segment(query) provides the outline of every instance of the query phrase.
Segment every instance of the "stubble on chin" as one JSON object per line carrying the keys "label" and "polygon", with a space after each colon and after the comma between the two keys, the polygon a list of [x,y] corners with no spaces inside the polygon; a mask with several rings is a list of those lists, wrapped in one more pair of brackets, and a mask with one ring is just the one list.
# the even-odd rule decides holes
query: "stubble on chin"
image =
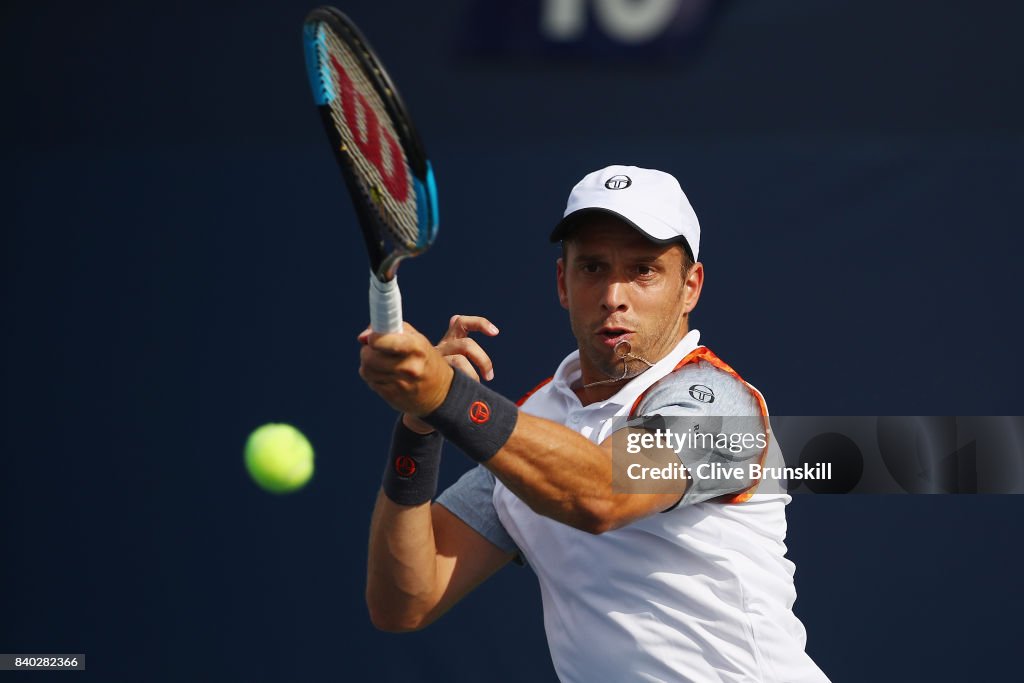
{"label": "stubble on chin", "polygon": [[[626,357],[621,348],[617,350],[606,351],[600,347],[591,351],[588,355],[593,366],[605,377],[601,379],[619,379],[628,380],[641,374],[651,366],[636,358]],[[635,351],[631,345],[626,349],[630,354],[645,358],[644,353]]]}

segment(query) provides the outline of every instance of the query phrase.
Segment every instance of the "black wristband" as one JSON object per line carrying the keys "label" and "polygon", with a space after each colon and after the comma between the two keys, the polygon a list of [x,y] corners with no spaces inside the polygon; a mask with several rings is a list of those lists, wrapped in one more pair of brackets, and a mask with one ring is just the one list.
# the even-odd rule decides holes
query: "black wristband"
{"label": "black wristband", "polygon": [[431,501],[436,493],[440,466],[441,454],[444,439],[441,433],[420,434],[409,429],[403,423],[401,416],[394,427],[388,463],[383,476],[382,487],[386,496],[397,504],[412,506]]}
{"label": "black wristband", "polygon": [[513,431],[518,419],[518,408],[513,402],[456,369],[448,394],[440,407],[422,419],[442,433],[445,437],[477,462],[485,462],[495,455],[505,444]]}

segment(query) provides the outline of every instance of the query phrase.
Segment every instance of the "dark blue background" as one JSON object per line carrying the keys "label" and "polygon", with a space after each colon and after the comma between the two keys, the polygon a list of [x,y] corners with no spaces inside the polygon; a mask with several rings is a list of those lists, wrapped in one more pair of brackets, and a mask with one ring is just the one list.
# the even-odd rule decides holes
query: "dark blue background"
{"label": "dark blue background", "polygon": [[[356,335],[366,323],[366,263],[351,211],[307,90],[300,40],[303,3],[12,3],[0,10],[0,61],[3,65],[3,420],[0,456],[0,652],[86,652],[91,681],[284,680],[491,681],[554,680],[543,635],[538,593],[530,570],[506,569],[426,632],[395,637],[372,630],[362,599],[367,528],[392,415],[358,380]],[[343,6],[372,39],[402,89],[434,161],[440,186],[442,230],[433,253],[402,268],[407,319],[434,337],[454,312],[487,314],[503,331],[486,345],[496,364],[495,388],[515,397],[549,374],[574,343],[554,293],[554,250],[544,239],[582,174],[613,162],[663,168],[679,176],[702,221],[706,288],[694,320],[705,342],[763,391],[774,414],[1024,414],[1020,390],[1020,200],[1024,177],[1021,4],[795,1],[725,3],[698,51],[657,61],[473,57],[464,52],[472,3],[375,1]],[[1023,606],[1017,545],[1023,501],[1015,497],[801,497],[790,508],[789,556],[797,562],[798,614],[809,629],[808,649],[834,681],[981,680],[1017,672],[1016,618]],[[317,474],[301,494],[275,498],[256,489],[242,469],[241,448],[248,431],[266,421],[291,421],[307,433],[317,450]],[[469,467],[454,450],[445,457],[444,484]]]}

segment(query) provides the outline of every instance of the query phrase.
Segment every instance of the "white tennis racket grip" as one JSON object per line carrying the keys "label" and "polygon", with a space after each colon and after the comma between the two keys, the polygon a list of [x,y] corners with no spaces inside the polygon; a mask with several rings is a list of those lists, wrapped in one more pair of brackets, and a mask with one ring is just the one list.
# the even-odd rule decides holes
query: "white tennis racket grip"
{"label": "white tennis racket grip", "polygon": [[386,282],[381,282],[371,270],[370,277],[369,299],[371,326],[373,331],[381,334],[401,332],[403,328],[401,297],[397,281],[397,276]]}

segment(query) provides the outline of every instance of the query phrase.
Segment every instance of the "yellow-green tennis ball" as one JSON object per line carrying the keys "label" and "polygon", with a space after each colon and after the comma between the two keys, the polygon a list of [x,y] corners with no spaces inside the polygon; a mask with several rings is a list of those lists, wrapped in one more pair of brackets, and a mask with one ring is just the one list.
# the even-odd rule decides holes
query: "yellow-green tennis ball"
{"label": "yellow-green tennis ball", "polygon": [[314,471],[314,453],[311,445],[305,436],[292,425],[280,423],[270,423],[262,426],[253,431],[245,444],[245,464],[250,474],[256,483],[266,490],[275,493],[285,493],[297,490],[309,481]]}

